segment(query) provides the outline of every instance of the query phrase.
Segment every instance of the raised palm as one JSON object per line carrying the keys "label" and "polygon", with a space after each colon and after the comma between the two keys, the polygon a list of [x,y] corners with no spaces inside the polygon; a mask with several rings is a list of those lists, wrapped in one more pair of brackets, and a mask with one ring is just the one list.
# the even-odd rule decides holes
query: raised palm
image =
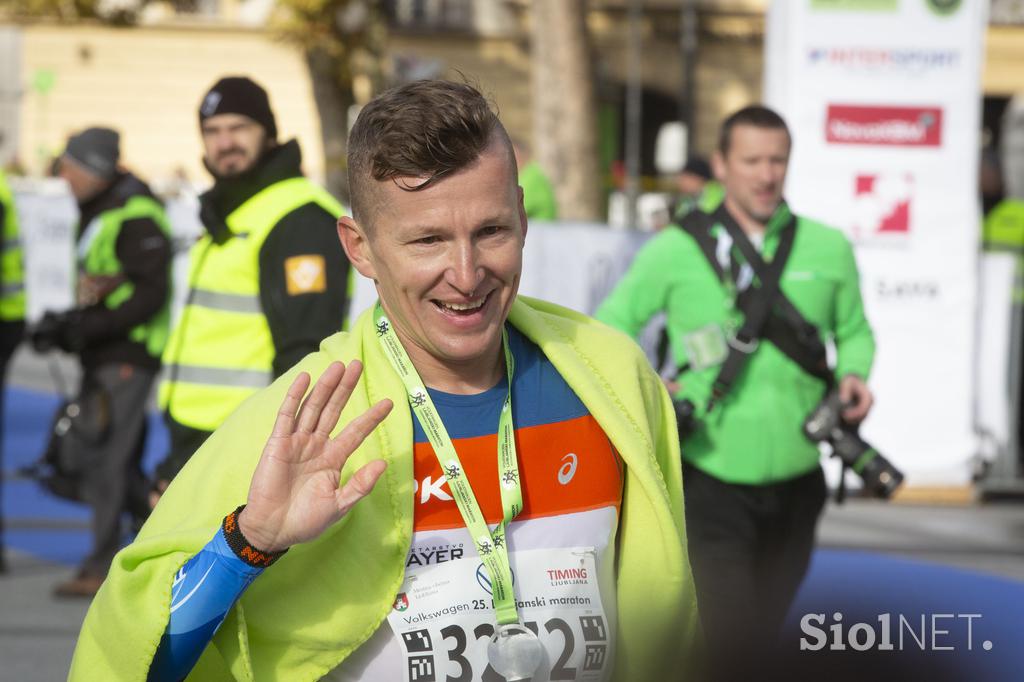
{"label": "raised palm", "polygon": [[239,519],[240,529],[250,543],[262,550],[273,552],[316,538],[370,492],[387,465],[383,460],[373,460],[362,467],[339,489],[340,473],[349,457],[390,412],[393,404],[388,400],[382,400],[348,423],[334,439],[330,436],[361,374],[362,365],[354,360],[347,368],[341,362],[334,362],[325,370],[308,396],[302,400],[310,382],[310,376],[303,372],[293,382],[280,408],[272,434],[268,440],[253,476],[246,507]]}

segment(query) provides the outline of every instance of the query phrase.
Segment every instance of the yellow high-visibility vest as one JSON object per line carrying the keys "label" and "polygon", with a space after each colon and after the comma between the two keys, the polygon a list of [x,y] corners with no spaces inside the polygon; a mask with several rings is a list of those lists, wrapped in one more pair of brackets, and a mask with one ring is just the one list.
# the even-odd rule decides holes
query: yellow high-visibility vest
{"label": "yellow high-visibility vest", "polygon": [[[123,271],[121,262],[116,253],[116,245],[124,223],[131,220],[142,218],[151,219],[169,238],[171,229],[163,207],[156,199],[142,195],[135,195],[127,199],[123,206],[104,211],[87,225],[78,243],[80,272],[91,275],[119,275]],[[144,345],[151,356],[160,357],[166,345],[170,321],[170,294],[155,316],[129,330],[129,339]],[[134,291],[134,283],[124,282],[104,297],[103,302],[108,309],[116,309],[131,297]]]}
{"label": "yellow high-visibility vest", "polygon": [[[345,209],[326,191],[302,176],[278,182],[263,189],[232,212],[225,221],[233,236],[220,245],[207,233],[190,249],[189,292],[179,320],[173,329],[163,357],[164,377],[159,390],[159,404],[177,422],[194,429],[213,431],[247,398],[272,382],[275,350],[270,328],[261,306],[259,287],[259,252],[272,228],[289,213],[308,203],[315,203],[335,217],[340,217]],[[350,270],[349,291],[353,284]]]}
{"label": "yellow high-visibility vest", "polygon": [[0,172],[0,203],[3,207],[4,220],[0,228],[0,321],[15,321],[25,319],[25,294],[23,264],[23,257],[16,211],[12,193],[2,172]]}
{"label": "yellow high-visibility vest", "polygon": [[994,207],[985,219],[983,226],[983,246],[986,251],[1010,252],[1016,255],[1016,270],[1013,294],[1015,303],[1024,305],[1024,200],[1010,198],[1006,198]]}

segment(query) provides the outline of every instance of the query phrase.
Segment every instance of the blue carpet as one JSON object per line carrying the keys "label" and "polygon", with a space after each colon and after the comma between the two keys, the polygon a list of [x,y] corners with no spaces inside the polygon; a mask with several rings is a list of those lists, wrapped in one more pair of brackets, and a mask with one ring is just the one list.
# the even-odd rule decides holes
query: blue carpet
{"label": "blue carpet", "polygon": [[[7,546],[62,564],[77,565],[88,553],[91,544],[88,530],[89,512],[85,506],[67,501],[50,494],[33,481],[4,479],[2,494],[2,512],[6,527],[4,537]],[[37,461],[48,441],[50,424],[60,400],[53,394],[8,386],[5,394],[3,422],[3,471],[10,472]],[[143,467],[149,473],[167,452],[167,430],[158,414],[150,414]]]}

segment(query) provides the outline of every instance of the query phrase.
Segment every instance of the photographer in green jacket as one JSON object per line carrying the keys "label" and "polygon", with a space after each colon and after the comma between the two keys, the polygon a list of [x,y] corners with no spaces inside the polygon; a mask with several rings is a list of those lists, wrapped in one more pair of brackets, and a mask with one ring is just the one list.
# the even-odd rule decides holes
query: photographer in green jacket
{"label": "photographer in green jacket", "polygon": [[[875,353],[873,335],[863,312],[857,269],[851,245],[840,232],[808,219],[793,217],[782,196],[792,138],[783,119],[766,107],[749,106],[724,121],[713,167],[725,190],[724,205],[705,217],[704,245],[685,229],[665,229],[643,247],[627,274],[597,312],[597,318],[635,337],[656,313],[665,313],[672,353],[683,370],[669,387],[677,404],[693,406],[693,427],[682,439],[687,528],[702,618],[709,645],[735,660],[738,644],[747,649],[759,643],[770,645],[805,574],[813,547],[815,526],[827,496],[817,446],[801,433],[804,422],[826,394],[826,382],[804,370],[771,341],[770,328],[779,306],[766,306],[767,329],[762,339],[743,339],[745,317],[739,303],[759,280],[732,235],[744,235],[772,270],[773,261],[783,263],[777,286],[815,333],[834,342],[838,354],[828,382],[837,384],[844,422],[854,426],[866,416],[874,399],[865,382]],[[718,379],[733,346],[743,364],[725,393]]]}

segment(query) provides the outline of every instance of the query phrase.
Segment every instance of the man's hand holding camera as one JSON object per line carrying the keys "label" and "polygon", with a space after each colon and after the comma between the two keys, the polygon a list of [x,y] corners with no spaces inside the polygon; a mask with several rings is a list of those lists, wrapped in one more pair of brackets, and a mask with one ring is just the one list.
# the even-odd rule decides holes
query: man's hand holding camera
{"label": "man's hand holding camera", "polygon": [[865,418],[873,405],[874,400],[872,392],[862,378],[853,374],[844,376],[839,385],[839,397],[844,408],[842,414],[843,419],[850,424],[857,424]]}
{"label": "man's hand holding camera", "polygon": [[73,309],[61,313],[46,311],[40,320],[29,332],[29,340],[34,350],[40,353],[46,353],[56,348],[69,353],[74,353],[80,351],[84,345],[84,337],[82,331],[82,314],[80,310]]}

